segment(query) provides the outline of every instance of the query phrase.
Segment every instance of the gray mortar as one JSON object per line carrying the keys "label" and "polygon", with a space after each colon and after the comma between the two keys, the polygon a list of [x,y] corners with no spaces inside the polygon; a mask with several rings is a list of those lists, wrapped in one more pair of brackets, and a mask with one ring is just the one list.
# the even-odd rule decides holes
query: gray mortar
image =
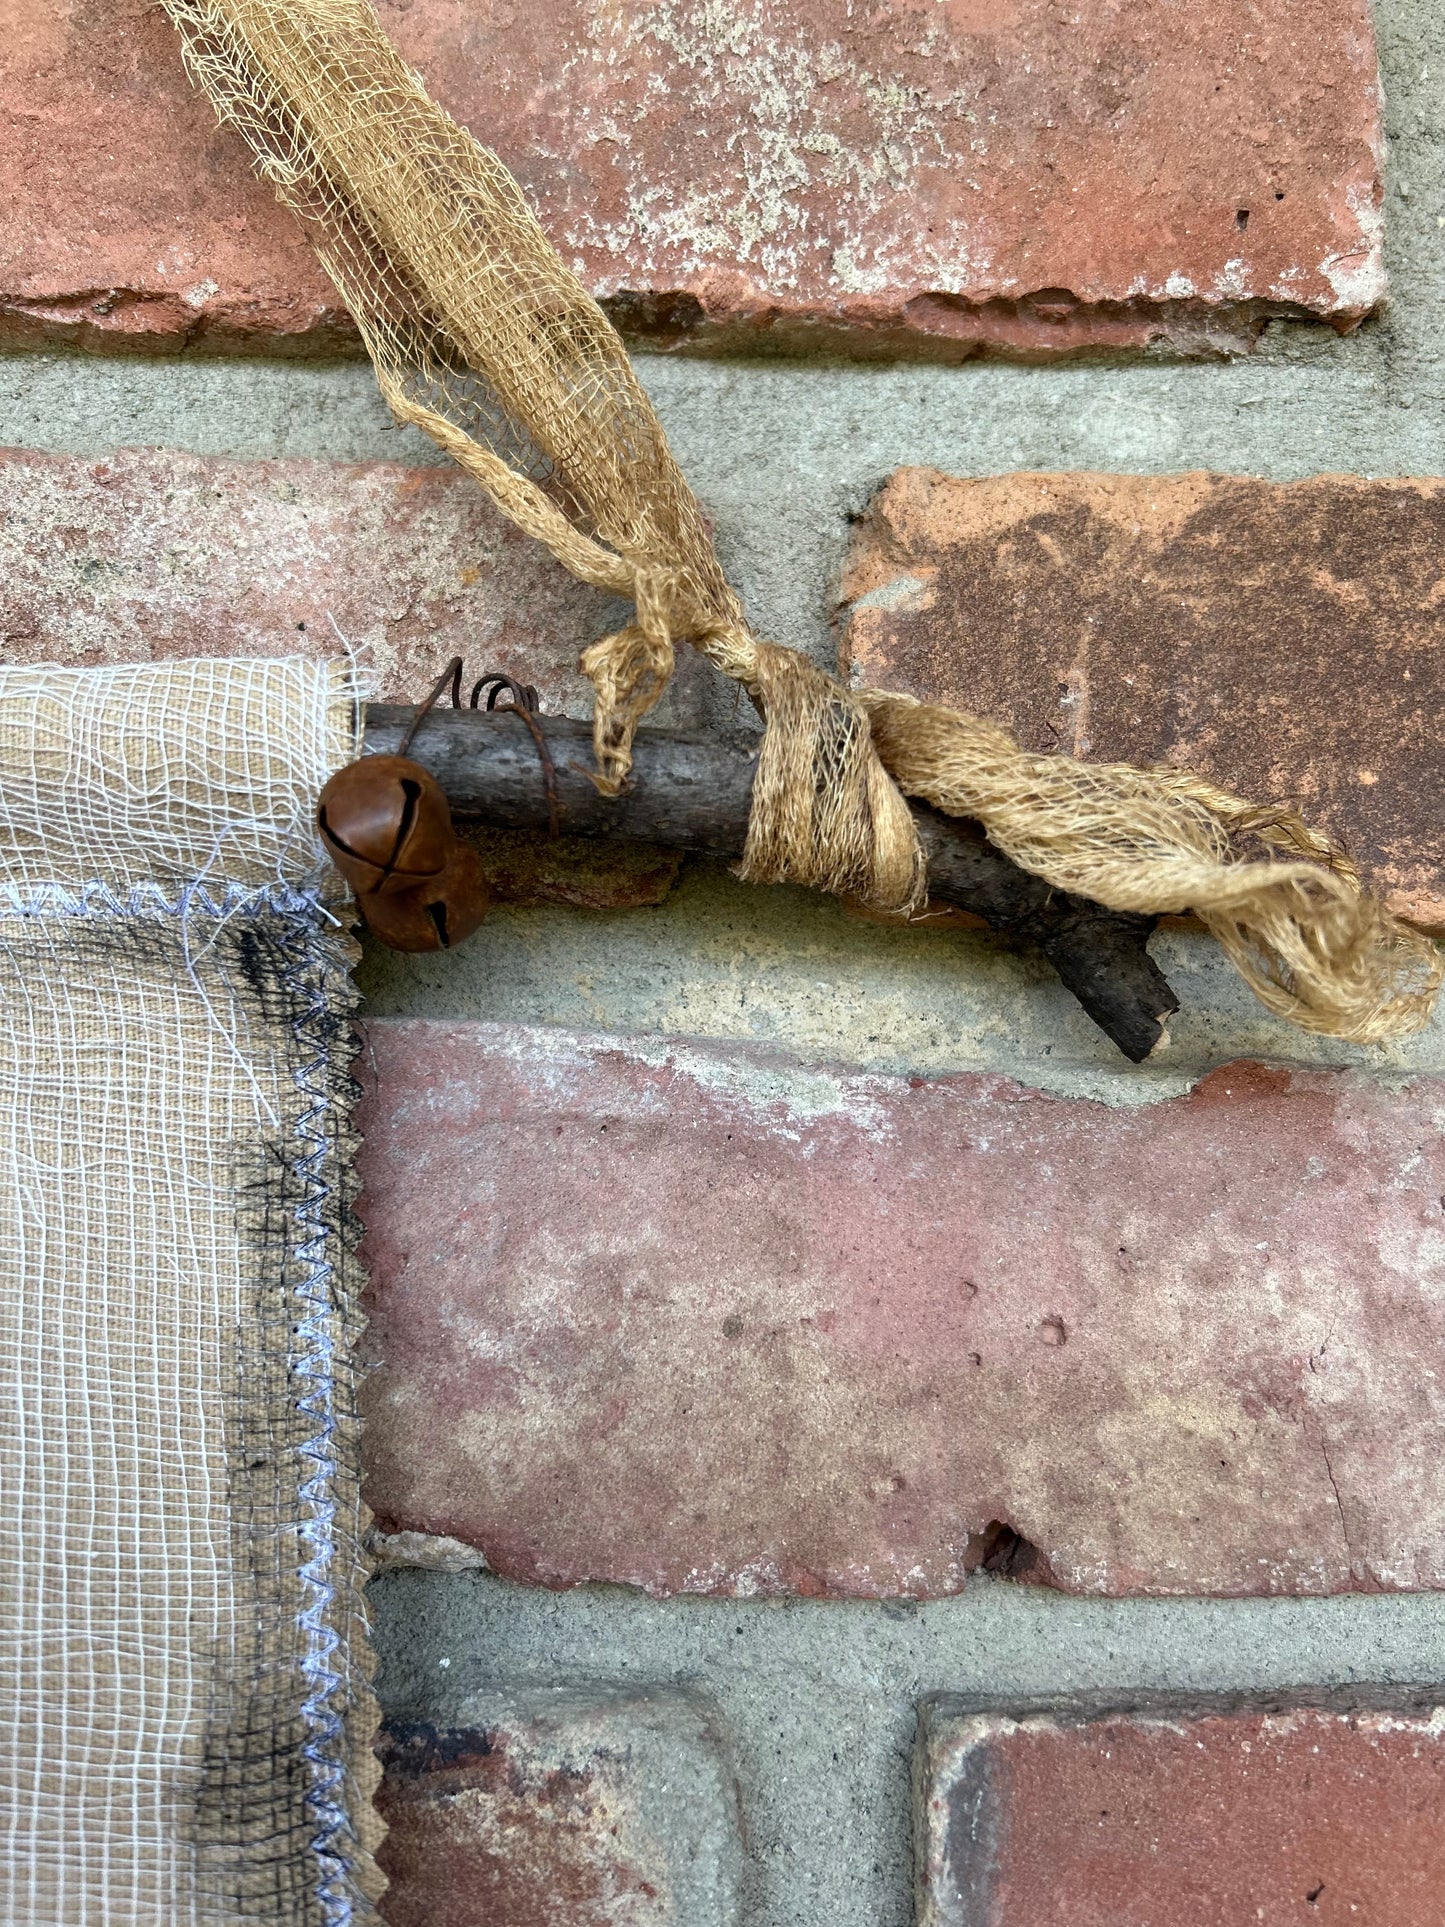
{"label": "gray mortar", "polygon": [[382,1700],[400,1718],[462,1721],[469,1696],[501,1683],[664,1683],[697,1687],[720,1707],[730,1729],[749,1847],[742,1917],[748,1927],[907,1927],[911,1875],[910,1766],[917,1701],[940,1690],[992,1703],[1093,1692],[1163,1689],[1182,1694],[1275,1689],[1317,1682],[1426,1683],[1441,1677],[1441,1615],[1434,1597],[1346,1597],[1324,1600],[1113,1602],[1072,1598],[978,1577],[959,1599],[939,1603],[739,1602],[692,1598],[655,1602],[620,1588],[590,1587],[556,1595],[483,1576],[414,1573],[393,1574],[372,1585]]}
{"label": "gray mortar", "polygon": [[[385,1703],[412,1716],[448,1717],[470,1691],[497,1684],[661,1680],[703,1686],[731,1721],[749,1828],[748,1927],[901,1927],[908,1914],[907,1759],[917,1696],[936,1689],[998,1698],[1104,1688],[1216,1689],[1441,1679],[1445,1615],[1436,1596],[1222,1602],[1074,1600],[978,1581],[964,1598],[931,1606],[653,1601],[603,1588],[557,1597],[466,1574],[396,1573],[374,1586]],[[640,366],[684,465],[715,518],[723,557],[760,628],[829,660],[828,597],[854,514],[895,466],[926,463],[963,475],[1026,468],[1159,472],[1204,467],[1284,480],[1331,469],[1384,475],[1441,473],[1445,437],[1445,12],[1436,0],[1381,0],[1376,9],[1391,147],[1386,250],[1396,298],[1389,313],[1346,340],[1307,325],[1275,325],[1256,355],[1232,362],[1016,367],[979,362],[956,369],[642,358]],[[1125,1101],[1168,1093],[1207,1064],[1237,1054],[1440,1069],[1442,1031],[1383,1061],[1312,1043],[1261,1017],[1204,940],[1171,933],[1155,941],[1186,1002],[1167,1066],[1123,1072],[1037,963],[987,939],[871,930],[790,891],[755,895],[705,872],[691,877],[666,909],[606,919],[556,911],[507,912],[446,964],[366,964],[375,1011],[483,1015],[626,1031],[675,1028],[774,1041],[804,1054],[893,1068],[998,1068],[1051,1088]],[[430,443],[391,427],[363,364],[23,356],[0,358],[0,442],[88,454],[147,442],[218,454],[435,462]]]}
{"label": "gray mortar", "polygon": [[1274,1018],[1255,1001],[1212,940],[1183,928],[1159,932],[1150,947],[1182,1001],[1165,1046],[1143,1067],[1132,1067],[1090,1021],[1039,956],[983,932],[890,928],[855,920],[833,900],[788,888],[755,888],[736,882],[720,864],[688,869],[664,906],[590,915],[552,907],[499,907],[455,955],[403,957],[369,943],[359,978],[369,1016],[488,1020],[648,1035],[679,1034],[773,1045],[806,1060],[891,1072],[1000,1071],[1036,1088],[1127,1106],[1177,1096],[1212,1066],[1243,1056],[1300,1066],[1352,1065],[1392,1076],[1445,1071],[1445,1007],[1416,1038],[1371,1050],[1307,1035]]}
{"label": "gray mortar", "polygon": [[[1285,480],[1326,470],[1394,475],[1440,473],[1445,432],[1445,15],[1434,0],[1382,0],[1376,9],[1390,146],[1385,252],[1395,294],[1389,313],[1345,339],[1311,323],[1272,324],[1256,354],[1230,361],[1095,363],[1026,367],[979,361],[956,368],[639,356],[639,365],[685,470],[715,518],[722,554],[759,628],[829,660],[828,590],[844,550],[847,520],[896,466],[923,463],[968,476],[1024,468],[1166,472],[1203,467]],[[364,364],[211,360],[194,354],[170,361],[32,355],[0,357],[0,441],[84,453],[144,442],[239,456],[308,455],[427,463],[442,459],[424,436],[392,427]]]}

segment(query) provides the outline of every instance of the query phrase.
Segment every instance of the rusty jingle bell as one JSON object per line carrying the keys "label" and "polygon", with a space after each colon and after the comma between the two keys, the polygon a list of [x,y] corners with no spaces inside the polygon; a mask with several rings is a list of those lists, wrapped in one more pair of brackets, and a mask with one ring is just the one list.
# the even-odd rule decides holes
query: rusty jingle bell
{"label": "rusty jingle bell", "polygon": [[475,852],[458,841],[444,791],[425,767],[402,755],[375,755],[347,764],[328,780],[318,800],[317,823],[327,854],[355,893],[365,923],[385,945],[404,952],[423,952],[452,947],[473,932],[485,918],[490,896]]}

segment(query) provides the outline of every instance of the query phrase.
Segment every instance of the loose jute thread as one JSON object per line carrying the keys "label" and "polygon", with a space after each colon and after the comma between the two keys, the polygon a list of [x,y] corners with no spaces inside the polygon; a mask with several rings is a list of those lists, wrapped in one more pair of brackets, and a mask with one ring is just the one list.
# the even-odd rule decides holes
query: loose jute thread
{"label": "loose jute thread", "polygon": [[1253,805],[1186,772],[1030,754],[996,723],[879,690],[849,691],[797,652],[754,636],[721,568],[704,520],[612,325],[550,244],[506,167],[449,118],[391,47],[366,0],[162,0],[182,36],[188,65],[221,117],[248,140],[260,172],[302,221],[358,325],[396,419],[423,429],[482,486],[500,510],[582,580],[634,601],[634,620],[585,649],[579,664],[594,686],[596,782],[608,794],[626,784],[635,729],[666,688],[678,643],[689,643],[748,690],[765,723],[742,877],[807,884],[906,915],[925,896],[925,866],[905,794],[978,821],[1012,861],[1058,888],[1124,911],[1196,914],[1268,1008],[1302,1028],[1369,1043],[1411,1032],[1426,1022],[1442,979],[1436,947],[1364,892],[1345,854],[1291,810]]}

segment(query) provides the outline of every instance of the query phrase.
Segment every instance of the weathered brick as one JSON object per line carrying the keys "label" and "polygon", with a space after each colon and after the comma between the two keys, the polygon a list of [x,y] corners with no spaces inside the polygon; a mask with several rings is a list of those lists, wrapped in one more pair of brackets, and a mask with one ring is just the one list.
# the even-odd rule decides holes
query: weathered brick
{"label": "weathered brick", "polygon": [[973,710],[1006,723],[1028,747],[1100,760],[1168,761],[1196,768],[1224,787],[1266,802],[1299,801],[1312,819],[1341,837],[1395,910],[1430,927],[1445,925],[1445,862],[1439,798],[1445,793],[1445,483],[1326,476],[1286,485],[1207,473],[1155,478],[1086,474],[1015,474],[970,481],[909,468],[892,476],[858,530],[844,576],[841,667],[855,679]]}
{"label": "weathered brick", "polygon": [[1445,1883],[1445,1710],[1415,1707],[1345,1711],[1306,1706],[1209,1708],[1167,1703],[1089,1717],[1073,1711],[968,1712],[942,1700],[924,1708],[918,1752],[918,1927],[1034,1927],[1047,1920],[1074,1927],[1290,1927],[1300,1922],[1437,1927]]}
{"label": "weathered brick", "polygon": [[[839,342],[858,352],[962,355],[984,349],[1034,357],[1164,339],[1187,349],[1245,345],[1269,314],[1307,314],[1351,327],[1382,298],[1379,101],[1367,0],[1300,0],[1286,12],[1215,5],[1060,9],[1050,0],[894,0],[863,10],[844,0],[740,0],[717,9],[571,0],[480,13],[439,0],[381,0],[382,21],[447,106],[515,168],[561,251],[626,326],[668,340]],[[338,300],[289,218],[251,177],[241,144],[188,89],[174,35],[160,12],[88,0],[36,0],[0,50],[5,175],[27,182],[0,224],[0,307],[10,337],[131,347],[182,343],[328,347],[350,334]]]}
{"label": "weathered brick", "polygon": [[20,342],[56,341],[130,351],[192,342],[306,344],[320,350],[355,339],[348,315],[301,232],[255,177],[240,139],[218,132],[214,113],[185,78],[176,34],[160,9],[127,7],[114,0],[28,0],[7,10],[0,69],[6,179],[25,182],[25,193],[9,195],[0,225],[0,308],[6,338]]}
{"label": "weathered brick", "polygon": [[520,1695],[482,1695],[466,1704],[463,1724],[443,1730],[394,1722],[381,1742],[385,1773],[377,1804],[390,1831],[378,1857],[392,1884],[381,1908],[389,1927],[734,1927],[741,1862],[737,1796],[713,1713],[694,1697],[675,1691],[588,1694],[539,1688]]}
{"label": "weathered brick", "polygon": [[1182,1098],[1126,1109],[1044,1095],[991,1075],[903,1078],[812,1071],[750,1051],[442,1021],[369,1023],[362,1170],[379,1372],[368,1385],[368,1496],[382,1527],[448,1534],[479,1547],[499,1573],[557,1587],[597,1578],[668,1592],[942,1595],[979,1563],[1083,1593],[1316,1593],[1445,1585],[1445,1389],[1433,1368],[1445,1339],[1445,1089],[1427,1079],[1392,1087],[1360,1074],[1227,1066]]}
{"label": "weathered brick", "polygon": [[[574,579],[494,511],[474,483],[454,469],[308,460],[236,461],[136,448],[96,460],[0,449],[0,653],[7,662],[58,662],[73,666],[185,656],[339,654],[344,641],[365,653],[386,700],[414,700],[428,689],[450,656],[462,653],[473,676],[494,668],[536,685],[550,712],[590,715],[591,690],[576,668],[578,651],[619,619],[620,607]],[[498,832],[476,839],[498,898],[616,908],[659,902],[675,878],[680,858],[664,850],[566,840],[555,846]],[[705,666],[686,651],[659,718],[683,727],[696,721]]]}
{"label": "weathered brick", "polygon": [[137,447],[97,459],[0,449],[0,629],[7,661],[53,661],[73,666],[180,656],[338,654],[346,642],[365,653],[376,672],[383,701],[413,700],[430,686],[451,654],[464,654],[470,669],[499,668],[537,686],[549,708],[590,715],[590,689],[576,668],[577,652],[615,620],[620,606],[577,581],[494,510],[474,482],[453,468],[306,460],[242,461]]}

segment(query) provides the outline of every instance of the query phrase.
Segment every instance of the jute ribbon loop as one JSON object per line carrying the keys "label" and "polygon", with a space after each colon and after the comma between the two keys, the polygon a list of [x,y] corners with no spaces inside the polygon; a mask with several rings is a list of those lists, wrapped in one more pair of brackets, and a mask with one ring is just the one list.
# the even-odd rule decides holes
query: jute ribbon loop
{"label": "jute ribbon loop", "polygon": [[1291,812],[1255,806],[1184,772],[1031,755],[997,724],[881,691],[849,692],[800,654],[754,637],[719,563],[704,519],[614,329],[547,240],[507,168],[448,117],[388,43],[366,0],[164,0],[198,84],[250,144],[260,170],[302,221],[356,321],[396,418],[422,428],[479,482],[500,510],[582,580],[635,602],[634,619],[583,652],[580,665],[595,687],[596,783],[609,794],[626,784],[635,729],[666,688],[678,645],[691,644],[749,691],[765,722],[742,876],[807,884],[906,913],[925,893],[924,865],[906,793],[975,819],[1014,862],[1058,887],[1120,910],[1196,913],[1266,1005],[1301,1027],[1367,1042],[1403,1034],[1425,1023],[1441,983],[1441,960],[1430,943],[1365,895],[1340,852]]}

